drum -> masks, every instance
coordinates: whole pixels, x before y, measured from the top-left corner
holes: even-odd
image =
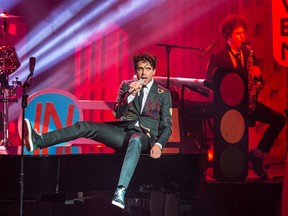
[[[8,46],[1,46],[0,49],[0,75],[4,74],[7,76],[11,74],[19,68],[21,64],[18,58],[18,56],[14,47]]]

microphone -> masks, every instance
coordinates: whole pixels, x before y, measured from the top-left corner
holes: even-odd
[[[142,84],[143,85],[144,84],[144,80],[143,79],[139,79],[138,82],[138,84]],[[130,90],[127,96],[127,97],[131,95],[132,93],[136,91],[136,89],[133,89],[131,92]]]
[[[216,42],[214,39],[211,44],[205,49],[200,57],[202,57],[208,53],[216,44]]]
[[[30,57],[29,62],[29,68],[30,72],[23,85],[24,88],[29,88],[31,86],[33,74],[35,67],[36,62],[36,58],[34,57]]]
[[[33,75],[34,69],[35,69],[36,59],[35,57],[30,57],[29,62],[29,69],[32,75]]]

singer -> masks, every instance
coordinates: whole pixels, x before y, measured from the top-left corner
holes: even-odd
[[[151,158],[156,159],[161,157],[161,153],[171,134],[172,130],[172,102],[169,90],[157,84],[153,77],[156,71],[157,58],[151,54],[145,53],[140,53],[133,56],[133,64],[134,70],[137,80],[133,80],[123,81],[119,89],[117,99],[113,109],[113,116],[122,121],[100,123],[83,121],[77,123],[69,127],[42,134],[37,133],[33,128],[29,120],[25,118],[24,131],[24,144],[29,151],[33,151],[38,148],[45,148],[63,142],[72,140],[83,137],[91,139],[102,143],[116,150],[121,150],[125,155],[117,187],[111,203],[123,209],[125,208],[125,194],[139,159],[141,153],[150,153]]]
[[[243,45],[246,40],[246,34],[248,27],[246,18],[239,15],[230,15],[221,22],[220,29],[223,37],[227,43],[224,49],[218,53],[212,54],[207,67],[207,80],[213,83],[213,74],[216,68],[247,68],[252,77],[261,77],[261,71],[257,64],[257,60],[253,52]],[[256,148],[250,151],[249,156],[249,160],[251,163],[255,174],[264,179],[268,178],[268,175],[263,167],[263,163],[264,155],[269,153],[273,144],[285,125],[286,121],[285,116],[258,101],[257,102],[254,111],[247,116],[251,119],[251,122],[256,121],[269,125],[265,131]],[[253,64],[250,63],[252,59]]]

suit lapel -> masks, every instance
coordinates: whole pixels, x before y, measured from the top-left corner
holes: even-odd
[[[223,54],[222,54],[225,60],[224,65],[226,65],[226,67],[233,68],[234,66],[228,51],[226,48],[223,52]]]

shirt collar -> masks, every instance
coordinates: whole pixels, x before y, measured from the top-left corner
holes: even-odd
[[[152,80],[145,86],[149,89],[147,90],[150,90],[153,84],[154,80],[153,77]]]

